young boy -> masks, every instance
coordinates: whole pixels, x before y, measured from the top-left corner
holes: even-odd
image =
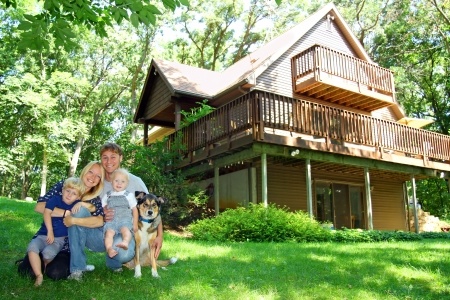
[[[64,245],[64,241],[68,234],[67,228],[62,221],[64,217],[52,217],[51,214],[56,207],[65,210],[71,210],[74,204],[78,202],[84,192],[85,187],[82,181],[78,178],[70,177],[63,182],[62,195],[58,194],[55,195],[46,202],[45,209],[43,217],[44,221],[36,235],[29,244],[27,250],[31,267],[36,277],[34,286],[40,286],[43,281],[43,276],[40,255],[38,254],[42,253],[45,268],[47,264],[51,262],[60,251]]]
[[[138,229],[138,212],[136,206],[137,204],[135,195],[126,190],[129,182],[129,173],[125,169],[119,168],[111,174],[111,180],[113,191],[107,193],[102,199],[102,207],[106,206],[110,209],[114,209],[114,218],[110,222],[106,222],[104,226],[104,237],[105,247],[109,257],[113,257],[119,253],[113,248],[114,236],[120,232],[123,240],[114,246],[127,250],[132,236],[131,229],[135,233]]]

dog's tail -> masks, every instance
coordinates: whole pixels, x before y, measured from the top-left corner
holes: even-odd
[[[160,267],[165,267],[169,265],[174,264],[176,263],[178,259],[176,257],[172,257],[172,258],[165,260],[157,260],[157,265]]]

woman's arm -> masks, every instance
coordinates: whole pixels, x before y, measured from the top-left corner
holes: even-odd
[[[95,228],[102,227],[104,223],[103,222],[103,216],[100,215],[81,218],[74,217],[66,214],[66,216],[63,221],[66,226],[69,227],[76,225],[91,228]]]
[[[64,181],[60,181],[55,184],[45,195],[39,197],[36,205],[34,210],[38,213],[43,214],[44,214],[46,202],[51,199],[54,195],[61,195]],[[57,208],[56,207],[53,211],[51,216],[56,217],[63,217],[64,211],[64,210]]]
[[[46,202],[38,202],[35,207],[35,212],[42,214],[44,214]],[[63,217],[64,215],[64,209],[62,209],[55,207],[52,212],[51,215],[53,217]]]

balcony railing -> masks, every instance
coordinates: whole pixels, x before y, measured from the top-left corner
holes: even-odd
[[[393,122],[364,115],[333,107],[259,91],[253,91],[217,109],[212,113],[181,129],[169,137],[167,146],[170,147],[178,133],[182,133],[182,142],[185,146],[185,154],[193,157],[196,150],[204,149],[246,136],[252,135],[252,141],[263,141],[266,134],[288,133],[287,136],[295,136],[305,139],[309,137],[313,140],[326,139],[337,141],[343,144],[348,143],[401,153],[407,156],[420,156],[424,158],[446,162],[450,161],[450,136],[411,127]]]
[[[294,91],[301,94],[331,102],[368,111],[370,111],[391,105],[395,102],[394,91],[393,75],[391,71],[349,55],[323,46],[316,45],[292,57],[291,62]]]

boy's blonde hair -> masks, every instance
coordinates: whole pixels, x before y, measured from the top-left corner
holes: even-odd
[[[75,190],[78,191],[80,197],[81,199],[81,195],[85,192],[85,187],[81,179],[79,178],[73,177],[69,177],[64,181],[63,188],[64,189],[70,188]]]
[[[120,174],[124,175],[128,183],[129,181],[129,173],[126,169],[122,168],[119,168],[117,169],[113,172],[111,174],[111,180],[115,180],[113,179],[117,176],[116,175]]]

